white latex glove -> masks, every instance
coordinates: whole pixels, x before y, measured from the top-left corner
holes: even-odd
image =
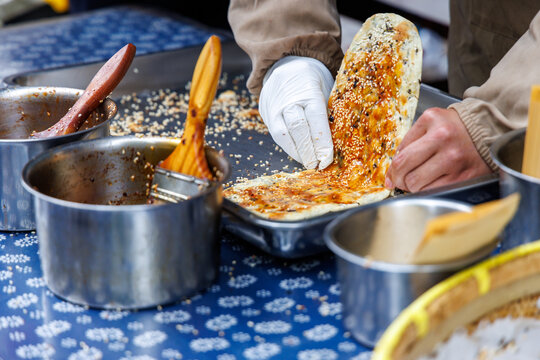
[[[293,56],[288,56],[275,63],[265,76],[259,100],[259,110],[263,120],[275,142],[291,157],[304,165],[308,169],[325,168],[333,161],[333,146],[327,114],[327,104],[334,80],[329,70],[319,61],[312,58]]]

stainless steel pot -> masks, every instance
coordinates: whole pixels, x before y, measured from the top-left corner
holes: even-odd
[[[177,140],[161,138],[110,137],[60,146],[39,155],[25,166],[23,172],[24,187],[34,196],[41,263],[45,281],[52,292],[72,302],[102,308],[143,308],[177,301],[209,286],[218,274],[219,252],[219,224],[222,201],[222,183],[229,176],[230,167],[226,159],[215,150],[206,148],[207,157],[211,165],[219,170],[220,179],[199,195],[178,204],[146,204],[146,191],[151,171],[147,164],[156,164],[170,153],[177,144]]]
[[[117,110],[115,103],[107,98],[90,117],[88,122],[81,131],[68,135],[46,139],[29,139],[30,132],[43,130],[55,123],[63,116],[82,93],[82,90],[57,87],[20,87],[0,90],[0,199],[1,205],[0,230],[14,231],[35,230],[35,219],[31,196],[23,189],[20,179],[20,175],[24,165],[32,158],[43,151],[59,145],[83,139],[104,137],[109,135],[109,120],[113,118]]]
[[[331,222],[325,231],[324,237],[327,245],[335,254],[337,259],[338,277],[341,289],[341,299],[343,306],[343,318],[344,324],[358,341],[365,345],[373,347],[387,327],[402,310],[426,290],[453,273],[489,255],[495,245],[484,248],[462,259],[442,264],[424,265],[406,264],[421,239],[427,219],[452,211],[470,211],[471,206],[465,203],[441,199],[408,197],[383,202],[369,207],[349,211]]]
[[[540,238],[540,179],[522,174],[521,170],[526,129],[524,128],[509,132],[503,135],[494,142],[491,147],[491,155],[494,161],[499,166],[499,187],[502,198],[517,191],[521,196],[520,203],[517,212],[505,229],[501,246],[501,250],[507,250],[516,246],[536,240]]]

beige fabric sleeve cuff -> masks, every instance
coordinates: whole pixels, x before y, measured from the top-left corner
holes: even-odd
[[[479,154],[489,167],[494,171],[499,169],[493,160],[490,153],[490,148],[492,136],[487,128],[478,123],[478,119],[475,117],[475,113],[473,109],[477,108],[474,103],[475,103],[475,99],[466,99],[461,102],[453,103],[447,108],[454,109],[458,113],[468,132]]]
[[[228,18],[237,43],[250,57],[252,61],[252,71],[247,82],[248,89],[255,94],[259,94],[262,86],[262,81],[267,70],[278,60],[286,56],[291,55],[315,58],[320,61],[335,75],[340,65],[343,55],[340,44],[341,40],[341,33],[340,22],[335,0],[232,0],[229,7]]]
[[[328,34],[315,34],[313,35],[305,35],[287,39],[281,39],[275,42],[261,46],[253,46],[252,48],[260,48],[252,58],[253,66],[252,71],[248,79],[247,84],[248,90],[254,94],[259,94],[261,90],[263,79],[266,73],[276,61],[286,56],[295,56],[310,57],[320,61],[327,67],[334,77],[339,69],[343,55],[340,47],[336,48],[329,53],[328,50],[333,48],[335,43]],[[265,47],[269,44],[269,48]]]
[[[528,126],[528,111],[531,86],[540,83],[540,68],[537,61],[540,56],[540,12],[533,19],[528,30],[514,45],[492,70],[489,78],[483,85],[468,88],[465,92],[463,101],[449,106],[457,111],[472,139],[478,152],[491,169],[496,171],[497,167],[491,157],[490,146],[499,136],[506,132]]]

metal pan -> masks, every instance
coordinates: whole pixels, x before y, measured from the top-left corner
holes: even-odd
[[[507,196],[513,193],[518,192],[521,196],[519,206],[516,214],[505,229],[504,236],[501,247],[502,251],[508,250],[517,246],[536,240],[540,238],[540,222],[538,221],[540,217],[540,180],[534,177],[521,173],[525,141],[526,128],[522,128],[507,133],[498,138],[491,146],[491,154],[495,162],[499,167],[501,196]]]
[[[82,130],[71,134],[50,138],[34,139],[28,137],[33,130],[40,131],[45,129],[57,122],[68,110],[83,92],[83,90],[61,87],[19,87],[0,90],[0,197],[1,207],[0,230],[14,231],[35,230],[35,219],[31,196],[22,187],[20,181],[20,175],[24,165],[33,157],[46,150],[56,146],[84,139],[90,139],[108,136],[110,119],[116,114],[116,105],[111,99],[106,99],[91,115]]]
[[[128,136],[89,140],[57,147],[39,155],[28,163],[23,169],[23,185],[34,197],[39,239],[39,253],[45,282],[53,293],[74,303],[108,309],[126,309],[143,308],[175,302],[209,286],[217,276],[219,263],[219,226],[222,198],[222,184],[229,174],[230,166],[220,153],[210,148],[205,149],[211,167],[219,169],[220,178],[199,194],[179,203],[147,204],[146,191],[151,181],[151,168],[147,164],[155,165],[166,157],[178,144],[178,140],[159,138],[140,138]]]
[[[226,199],[224,200],[224,208],[227,212],[224,216],[223,226],[225,230],[244,239],[264,251],[276,256],[286,258],[297,258],[316,254],[327,250],[322,235],[324,229],[329,222],[348,210],[330,213],[304,220],[292,221],[269,220],[259,216]],[[425,192],[417,193],[416,196],[426,196],[457,200],[475,204],[499,198],[498,181],[495,175],[490,175]],[[433,107],[445,107],[460,100],[428,85],[421,84],[419,102],[415,116],[415,120],[427,109]],[[369,208],[372,204],[361,206]],[[405,194],[399,196],[409,196]]]
[[[343,309],[343,323],[356,339],[366,346],[373,347],[387,327],[399,313],[420,295],[440,281],[457,271],[487,257],[496,246],[494,242],[466,256],[443,263],[416,265],[404,261],[418,245],[427,221],[439,215],[453,211],[470,212],[472,206],[462,202],[413,196],[380,203],[376,206],[350,211],[331,222],[325,231],[325,242],[336,256]],[[388,236],[379,236],[383,232]]]

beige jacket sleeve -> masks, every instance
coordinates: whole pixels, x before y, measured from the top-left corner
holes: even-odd
[[[232,0],[229,7],[228,18],[237,43],[250,57],[252,61],[252,70],[247,83],[248,89],[255,94],[259,94],[266,71],[278,60],[287,55],[311,57],[321,61],[335,75],[339,67],[343,54],[340,46],[341,28],[335,0]]]
[[[527,126],[528,118],[527,119],[531,87],[535,84],[540,84],[540,68],[539,64],[540,54],[540,12],[533,19],[528,30],[515,44],[492,70],[488,79],[484,84],[478,87],[471,87],[464,92],[464,101],[449,106],[458,112],[470,135],[480,155],[493,170],[498,169],[490,156],[489,151],[490,145],[498,136],[507,131]]]

